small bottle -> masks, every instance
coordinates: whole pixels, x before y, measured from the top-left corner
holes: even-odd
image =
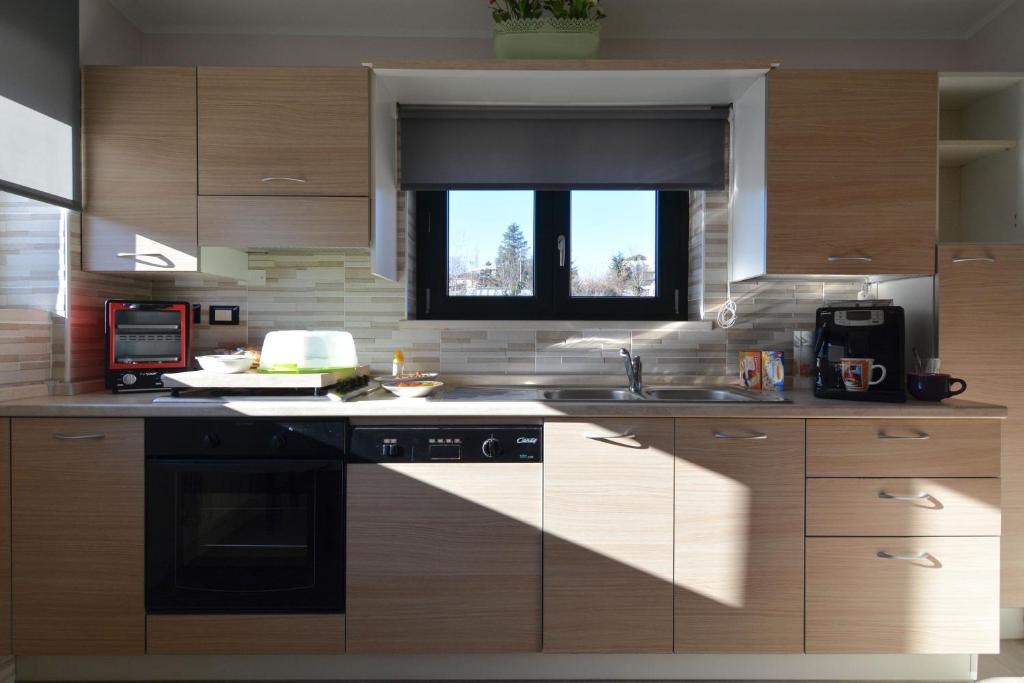
[[[404,375],[405,356],[401,350],[396,350],[393,355],[392,368],[392,374],[395,378]]]

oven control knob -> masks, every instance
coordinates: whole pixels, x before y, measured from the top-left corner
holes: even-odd
[[[276,434],[271,437],[270,442],[270,447],[275,450],[283,450],[285,447],[285,439],[283,435],[279,434]]]
[[[213,433],[208,433],[203,436],[202,441],[204,447],[209,448],[216,448],[220,446],[221,442],[220,437]]]
[[[502,454],[503,450],[501,443],[497,438],[491,437],[483,441],[481,448],[483,455],[488,458],[493,458],[498,457]]]
[[[129,373],[125,373],[122,377],[122,381],[124,385],[128,386],[132,386],[136,383],[138,378],[135,374]]]

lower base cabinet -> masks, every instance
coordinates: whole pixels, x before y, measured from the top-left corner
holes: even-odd
[[[999,651],[999,538],[993,537],[849,538],[808,538],[806,558],[806,653],[895,654],[995,653]]]
[[[53,419],[19,418],[12,421],[12,488],[14,649],[15,655],[140,655],[145,653],[144,562],[144,428],[142,419]]]
[[[338,614],[271,615],[267,614],[247,615],[148,615],[147,620],[147,654],[162,655],[317,655],[342,654],[345,650],[345,616]]]
[[[802,653],[804,645],[804,420],[785,419],[757,420],[739,419],[689,419],[676,421],[675,510],[675,653]]]

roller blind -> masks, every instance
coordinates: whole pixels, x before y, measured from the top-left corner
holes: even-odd
[[[78,0],[3,0],[0,12],[0,189],[77,209],[79,201],[77,152],[80,123],[80,101]]]
[[[474,189],[492,188],[712,190],[726,187],[726,139],[729,108],[560,108],[400,106],[401,186],[409,190]]]

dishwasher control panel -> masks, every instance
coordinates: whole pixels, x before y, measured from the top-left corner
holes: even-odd
[[[352,428],[349,452],[350,462],[363,463],[412,462],[470,462],[474,463],[489,462],[518,463],[542,462],[543,428],[539,426],[502,426],[496,427],[476,426],[357,426]]]

